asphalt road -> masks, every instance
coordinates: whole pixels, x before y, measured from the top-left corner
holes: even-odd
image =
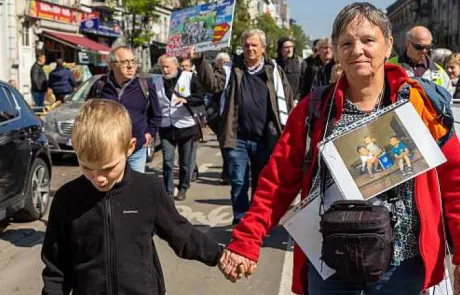
[[[264,294],[269,295],[290,294],[290,287],[292,260],[292,251],[287,234],[282,228],[277,228],[269,235],[265,241],[257,271],[250,279],[241,281],[235,284],[226,281],[218,269],[209,267],[196,261],[189,261],[177,258],[167,244],[158,238],[154,238],[159,254],[163,269],[168,295],[185,294],[236,294]],[[198,151],[198,163],[201,174],[197,182],[193,183],[186,200],[182,202],[176,202],[176,206],[180,213],[184,216],[201,231],[205,232],[217,241],[224,244],[228,243],[231,236],[231,223],[232,217],[229,196],[230,187],[220,184],[221,159],[218,145],[214,138],[209,136],[209,140],[201,145]],[[0,295],[34,295],[39,294],[42,286],[41,275],[43,265],[40,259],[40,252],[46,225],[46,216],[43,220],[30,223],[9,223],[0,235]],[[54,163],[51,188],[53,192],[66,182],[80,175],[75,157],[66,157],[61,161]],[[161,154],[157,153],[156,157],[149,167],[149,173],[159,174],[161,167]]]

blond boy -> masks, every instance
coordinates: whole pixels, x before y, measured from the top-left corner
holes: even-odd
[[[196,229],[178,213],[167,193],[161,180],[156,177],[133,171],[127,164],[127,159],[135,149],[136,142],[131,133],[131,121],[125,108],[116,102],[102,99],[88,101],[75,119],[72,136],[72,140],[83,175],[61,187],[56,193],[52,204],[42,252],[42,259],[45,264],[43,275],[44,285],[42,294],[126,294],[134,295],[155,294],[165,294],[165,287],[160,264],[152,239],[154,232],[168,243],[179,257],[197,260],[214,267],[221,257],[222,249],[218,244]]]

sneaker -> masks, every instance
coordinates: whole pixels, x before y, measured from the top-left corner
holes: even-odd
[[[369,174],[369,175],[370,178],[374,178],[376,176],[373,174]]]
[[[174,200],[178,201],[182,201],[186,199],[186,192],[184,191],[179,191],[175,197],[174,196]]]
[[[402,170],[401,173],[403,177],[407,176],[408,174],[406,171]]]
[[[408,173],[410,174],[414,172],[412,167],[408,167],[407,170]]]

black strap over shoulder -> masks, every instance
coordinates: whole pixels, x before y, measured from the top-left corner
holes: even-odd
[[[151,102],[150,101],[150,95],[149,90],[148,79],[144,77],[139,77],[138,80],[143,94],[146,101],[145,112],[145,114],[147,114],[150,107]]]
[[[306,144],[305,151],[304,164],[303,168],[305,172],[306,170],[312,162],[313,158],[313,150],[311,147],[311,133],[314,127],[315,122],[319,119],[321,115],[321,111],[323,108],[332,85],[328,85],[330,86],[321,87],[314,90],[311,94],[308,106],[308,114],[305,120],[306,138]]]

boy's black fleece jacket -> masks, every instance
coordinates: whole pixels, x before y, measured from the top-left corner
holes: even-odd
[[[42,259],[45,264],[43,274],[44,286],[42,294],[71,294],[76,295],[101,294],[128,295],[165,294],[165,286],[160,264],[152,238],[155,233],[167,242],[179,257],[200,261],[212,267],[217,264],[222,252],[222,247],[195,228],[183,217],[178,213],[161,180],[154,176],[138,173],[127,167],[123,180],[107,193],[100,192],[83,176],[66,184],[57,191],[51,207],[42,253]]]

